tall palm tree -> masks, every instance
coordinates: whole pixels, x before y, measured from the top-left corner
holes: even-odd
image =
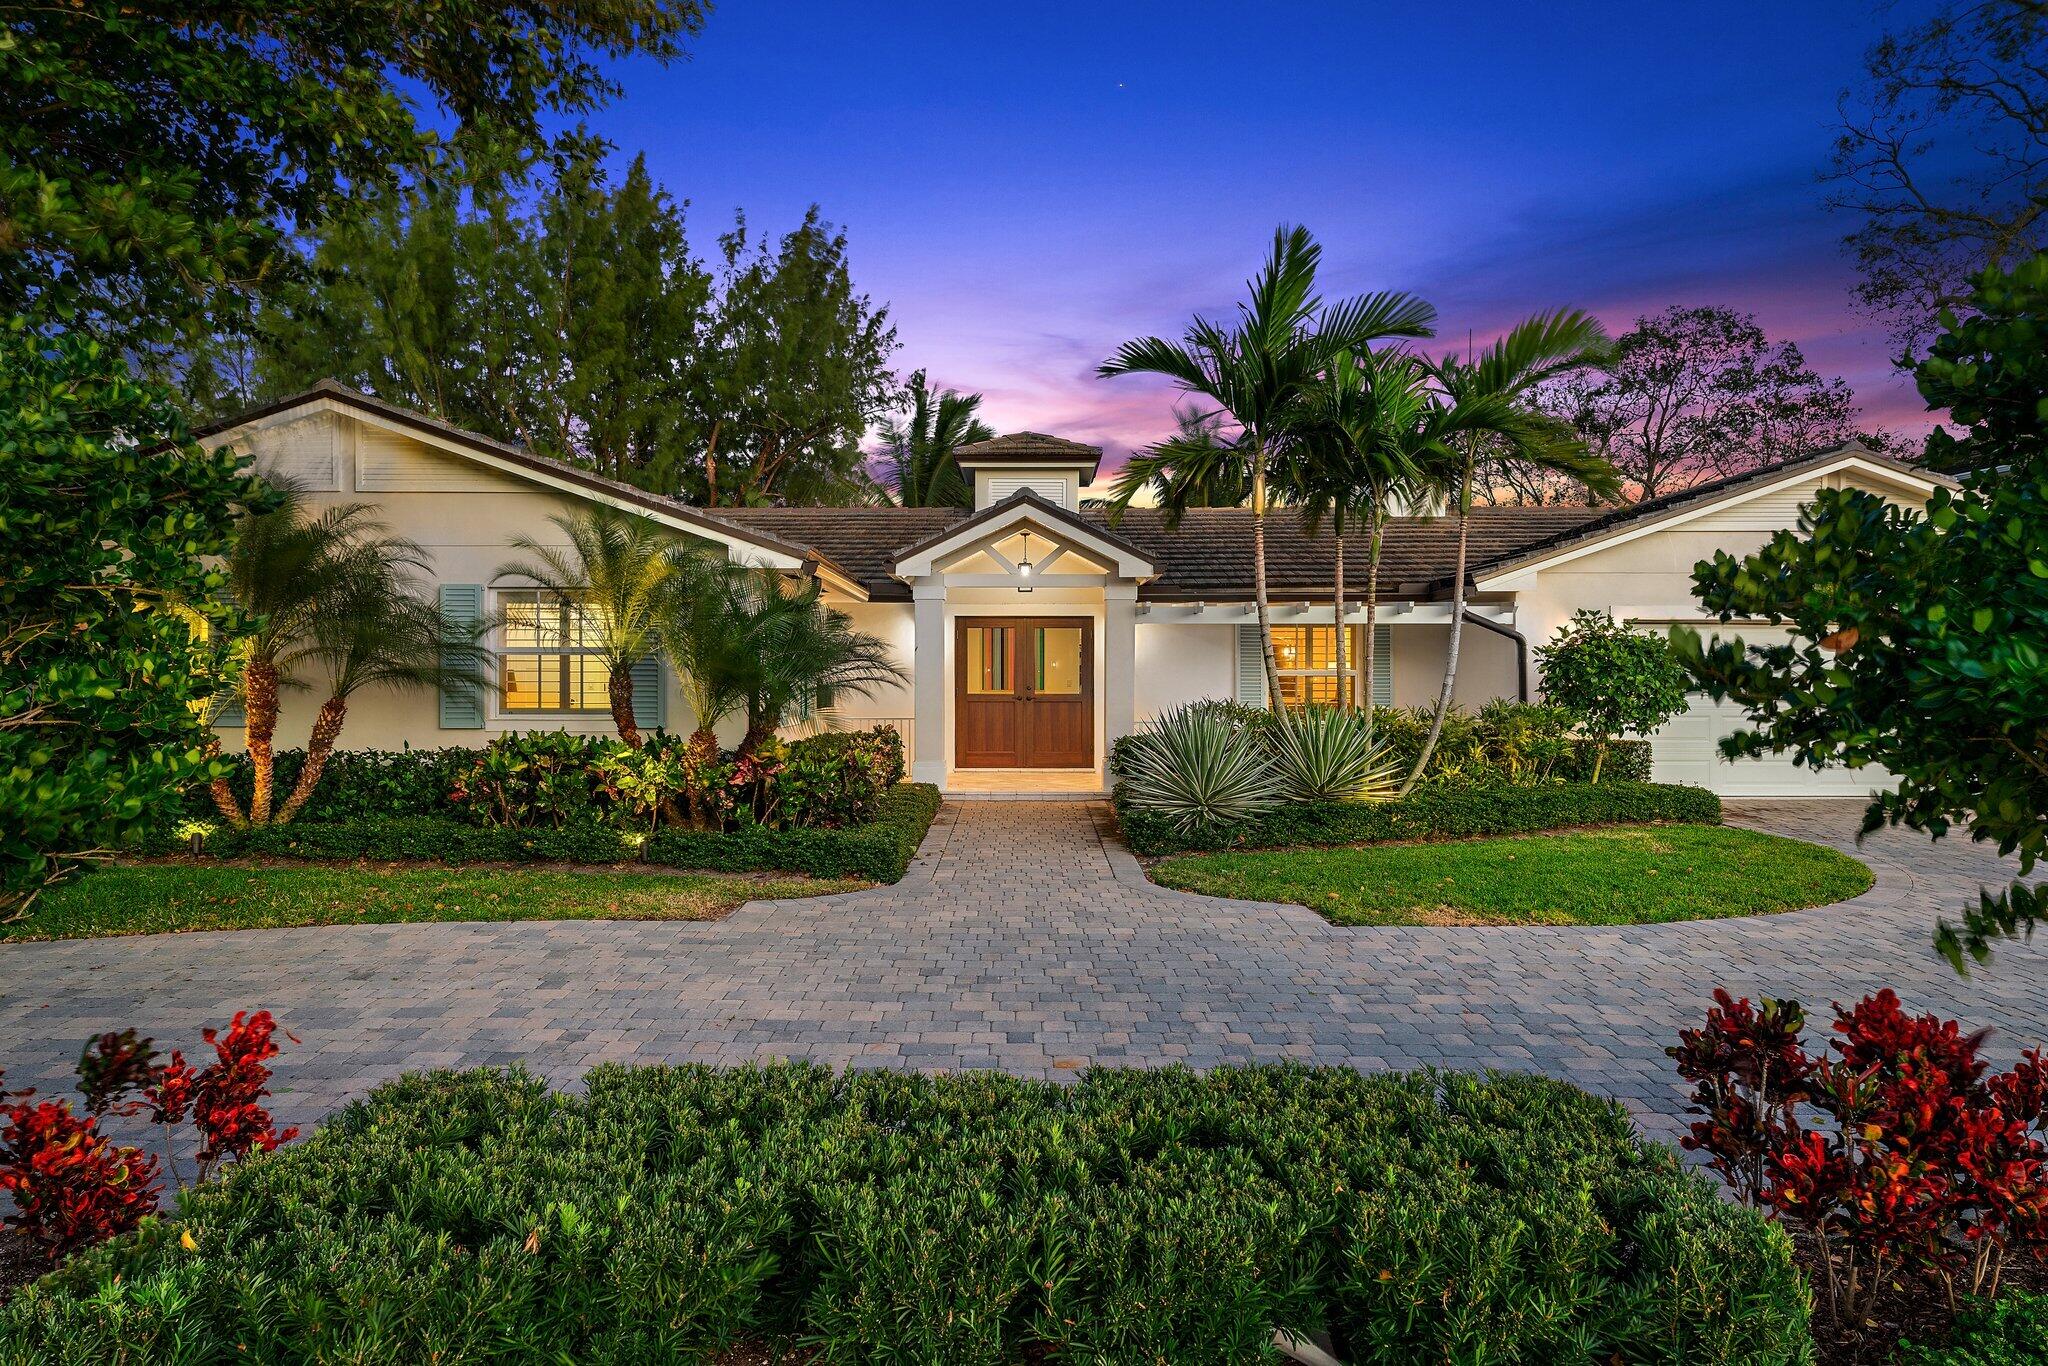
[[[328,680],[328,696],[318,711],[302,765],[292,791],[278,811],[276,824],[290,823],[311,796],[340,737],[352,694],[374,685],[429,688],[487,685],[490,658],[481,627],[465,635],[452,635],[444,625],[440,610],[415,590],[398,559],[350,558],[355,570],[329,594],[311,623],[304,659],[320,665]]]
[[[1103,377],[1145,373],[1167,376],[1185,392],[1202,396],[1235,421],[1242,435],[1231,446],[1247,471],[1253,518],[1254,597],[1270,706],[1281,707],[1267,584],[1265,540],[1269,464],[1285,438],[1288,414],[1341,350],[1359,351],[1382,340],[1431,336],[1436,311],[1427,303],[1404,293],[1372,294],[1325,306],[1316,293],[1315,277],[1322,251],[1305,228],[1280,228],[1264,266],[1248,284],[1249,295],[1229,327],[1198,317],[1191,321],[1179,343],[1151,336],[1128,341],[1097,369]]]
[[[896,505],[905,507],[972,506],[972,490],[954,456],[960,446],[991,439],[997,434],[977,417],[981,396],[947,389],[934,393],[927,385],[925,370],[914,371],[908,385],[910,409],[902,423],[891,417],[883,421],[880,431],[885,480],[893,491]]]
[[[1370,727],[1379,570],[1385,525],[1396,497],[1419,484],[1424,471],[1423,456],[1441,441],[1424,367],[1406,352],[1339,352],[1321,379],[1306,392],[1296,423],[1293,477],[1309,532],[1318,535],[1327,520],[1333,532],[1333,619],[1336,623],[1336,666],[1341,679],[1347,668],[1345,536],[1348,522],[1362,517],[1369,532],[1363,667],[1365,681],[1363,705]],[[1349,706],[1351,701],[1340,693],[1339,706]]]
[[[1578,309],[1564,309],[1536,315],[1520,323],[1476,357],[1461,361],[1453,355],[1432,366],[1432,375],[1451,412],[1458,440],[1437,471],[1446,497],[1454,509],[1458,530],[1452,608],[1444,676],[1430,729],[1399,794],[1409,793],[1433,756],[1450,704],[1458,670],[1467,588],[1468,536],[1475,467],[1482,448],[1491,444],[1503,458],[1566,475],[1584,484],[1595,497],[1612,497],[1619,491],[1618,475],[1610,464],[1590,452],[1570,426],[1540,411],[1531,400],[1531,390],[1544,382],[1603,361],[1610,345],[1599,321]]]
[[[543,545],[522,535],[510,543],[529,558],[500,566],[498,576],[524,579],[570,600],[580,615],[581,645],[608,668],[608,703],[620,739],[638,748],[642,739],[634,718],[633,667],[659,649],[675,563],[673,538],[648,519],[601,506],[550,519],[567,540],[567,546]]]
[[[1164,510],[1170,527],[1177,525],[1189,507],[1240,507],[1249,498],[1246,467],[1231,438],[1222,431],[1222,414],[1191,405],[1175,408],[1176,434],[1131,456],[1112,485],[1106,507],[1118,521],[1140,494],[1149,494],[1154,505]]]
[[[296,489],[279,482],[275,507],[243,518],[225,566],[228,594],[253,626],[231,646],[241,665],[239,687],[245,720],[245,742],[252,769],[252,795],[245,811],[223,781],[214,785],[211,793],[224,818],[236,826],[270,824],[274,797],[274,742],[282,689],[304,686],[301,671],[323,654],[315,629],[331,614],[359,600],[363,584],[384,574],[384,585],[395,591],[406,571],[424,566],[424,553],[415,543],[387,535],[369,505],[347,504],[312,513]]]

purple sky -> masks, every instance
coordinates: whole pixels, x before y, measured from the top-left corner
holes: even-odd
[[[1849,224],[1825,214],[1815,174],[1828,153],[1838,92],[1856,80],[1864,46],[1925,8],[1810,0],[1789,4],[1369,3],[1003,5],[722,1],[690,63],[622,67],[626,96],[591,122],[627,154],[643,149],[658,180],[689,202],[700,251],[741,207],[757,228],[779,232],[813,202],[848,232],[858,284],[893,310],[903,373],[922,365],[939,384],[982,392],[992,426],[1048,430],[1122,451],[1170,431],[1171,392],[1139,380],[1098,381],[1092,370],[1121,340],[1146,332],[1177,334],[1191,312],[1228,310],[1279,222],[1304,222],[1324,242],[1326,294],[1406,287],[1438,305],[1442,346],[1488,335],[1532,310],[1566,304],[1594,309],[1614,330],[1666,304],[1720,303],[1756,312],[1770,336],[1798,341],[1817,370],[1852,382],[1869,424],[1919,431],[1928,424],[1909,381],[1893,372],[1882,333],[1854,309],[1838,240]]]

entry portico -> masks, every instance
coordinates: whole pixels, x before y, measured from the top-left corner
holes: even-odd
[[[958,792],[981,790],[1100,791],[1107,748],[1134,727],[1137,590],[1157,577],[1157,567],[1138,546],[1074,511],[1100,459],[1100,449],[1029,432],[963,448],[959,463],[973,476],[979,509],[969,517],[896,553],[890,573],[909,588],[913,603],[913,777]]]

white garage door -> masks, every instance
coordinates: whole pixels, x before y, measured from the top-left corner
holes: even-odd
[[[1726,797],[1863,797],[1876,788],[1889,785],[1889,774],[1872,767],[1854,770],[1834,766],[1820,771],[1795,765],[1788,753],[1729,761],[1719,750],[1718,740],[1732,731],[1751,728],[1739,703],[1716,703],[1699,694],[1691,708],[1651,736],[1653,782],[1699,785]]]

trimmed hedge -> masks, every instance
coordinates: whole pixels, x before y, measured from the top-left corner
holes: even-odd
[[[1635,1135],[1621,1106],[1544,1077],[1274,1067],[1092,1071],[1070,1087],[978,1072],[935,1077],[787,1065],[764,1068],[597,1068],[574,1097],[521,1073],[435,1073],[402,1078],[343,1111],[311,1139],[245,1163],[181,1200],[178,1214],[81,1255],[0,1309],[0,1359],[16,1362],[352,1360],[704,1361],[737,1341],[805,1338],[828,1360],[992,1366],[1028,1360],[1208,1363],[1272,1360],[1272,1331],[1329,1332],[1347,1361],[1625,1361],[1774,1364],[1810,1355],[1805,1298],[1785,1233]]]
[[[556,830],[474,826],[448,817],[416,816],[334,822],[307,822],[242,830],[220,829],[206,840],[206,853],[223,857],[250,855],[329,860],[434,860],[449,863],[516,861],[619,862],[636,856],[617,829],[586,824]],[[849,877],[892,883],[902,876],[939,807],[939,793],[931,784],[902,784],[886,793],[875,821],[845,828],[776,830],[758,827],[718,834],[665,829],[648,840],[646,859],[672,866],[718,872],[789,871],[824,877]],[[176,849],[176,842],[165,838],[153,846],[157,853]]]
[[[1651,822],[1719,823],[1720,799],[1704,789],[1688,786],[1604,781],[1598,785],[1496,786],[1419,789],[1403,800],[1378,803],[1290,803],[1236,828],[1184,836],[1159,815],[1135,809],[1118,794],[1116,807],[1124,839],[1136,853],[1147,856],[1226,849],[1334,845],[1517,834],[1572,827]]]

